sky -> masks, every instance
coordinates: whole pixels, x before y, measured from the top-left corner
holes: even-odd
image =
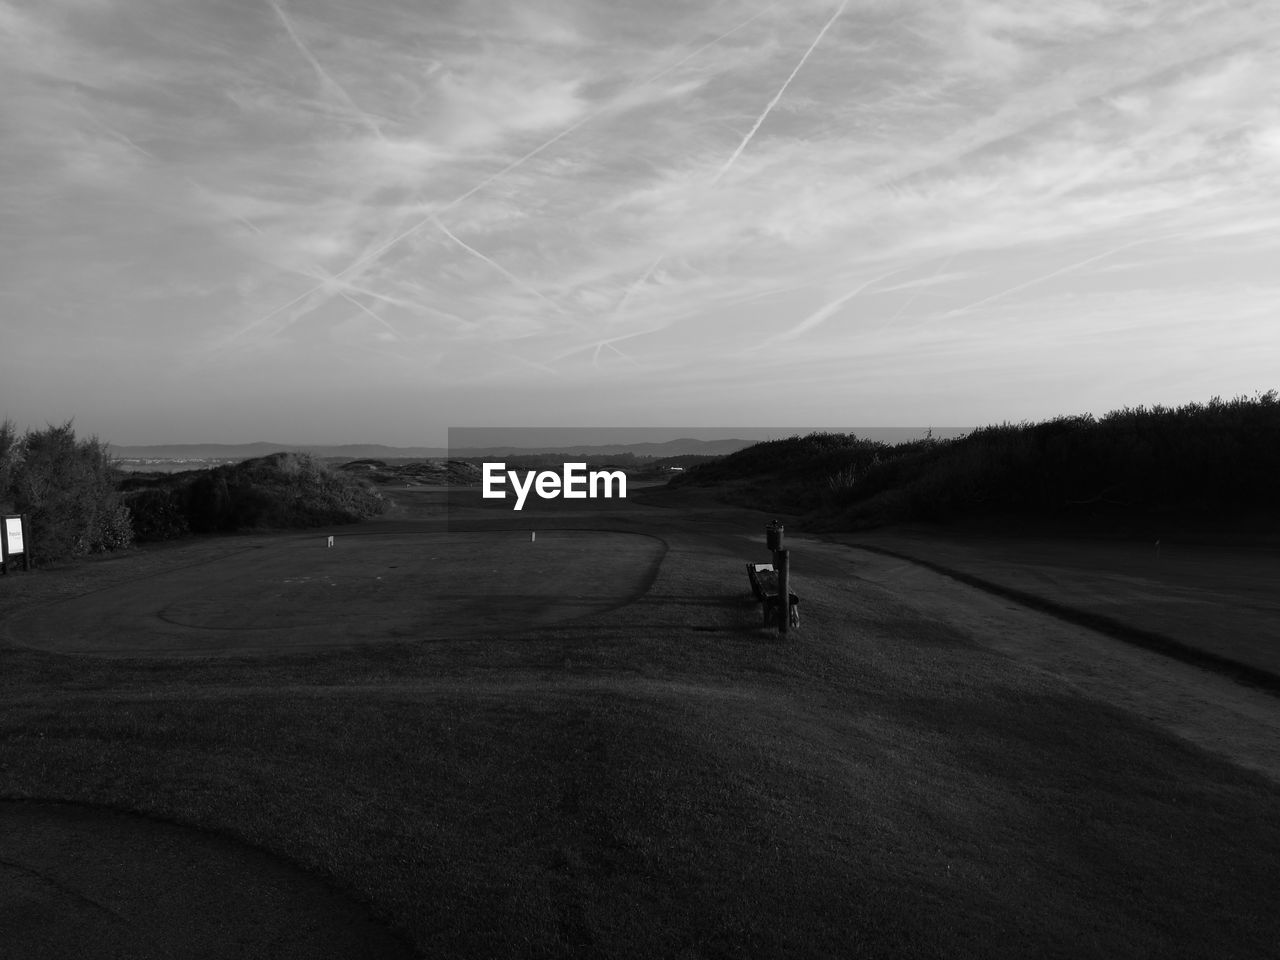
[[[0,415],[23,429],[73,419],[78,433],[117,443],[228,442],[442,444],[449,426],[738,425],[969,426],[1251,395],[1280,385],[1280,4],[1197,0],[704,0],[0,0]]]

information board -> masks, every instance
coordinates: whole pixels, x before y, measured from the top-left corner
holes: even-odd
[[[5,551],[9,556],[26,553],[23,541],[23,529],[21,517],[6,517],[4,521],[5,525]]]

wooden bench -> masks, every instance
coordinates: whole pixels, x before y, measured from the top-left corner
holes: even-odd
[[[766,627],[777,620],[779,603],[777,574],[772,564],[747,562],[746,566],[749,580],[753,594],[762,604],[763,622]],[[800,600],[794,592],[789,591],[789,608],[791,625],[798,627],[800,623],[799,605]]]

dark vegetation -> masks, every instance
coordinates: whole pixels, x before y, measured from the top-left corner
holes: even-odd
[[[355,522],[379,514],[385,509],[386,501],[368,482],[351,472],[336,471],[308,453],[282,452],[229,465],[179,474],[157,475],[132,474],[120,480],[120,489],[131,512],[138,540],[166,540],[192,533],[217,533],[248,529],[282,529]]]
[[[18,436],[12,422],[0,422],[0,508],[6,513],[26,514],[30,553],[34,562],[72,558],[130,546],[134,538],[130,515],[115,488],[116,474],[105,445],[95,437],[77,440],[71,421]]]
[[[1065,530],[1113,529],[1140,533],[1175,515],[1181,523],[1275,513],[1276,476],[1280,476],[1280,398],[1274,390],[1254,397],[1173,407],[1125,408],[1102,416],[1061,416],[1041,423],[987,426],[950,441],[929,438],[891,445],[842,434],[818,433],[761,443],[689,471],[672,484],[721,485],[729,502],[806,517],[829,528],[862,529],[895,522],[945,522],[988,517],[1043,521]]]
[[[378,485],[411,486],[477,485],[480,481],[480,469],[469,462],[453,459],[399,459],[381,460],[371,458],[332,463],[333,468],[348,475],[359,477]]]
[[[387,502],[366,480],[334,469],[306,453],[277,453],[239,463],[179,473],[122,473],[111,458],[107,444],[94,437],[78,440],[71,421],[18,435],[11,421],[0,422],[0,512],[26,514],[31,558],[36,565],[126,548],[135,542],[169,540],[195,533],[219,533],[246,529],[307,527],[324,524],[356,522],[384,511]]]

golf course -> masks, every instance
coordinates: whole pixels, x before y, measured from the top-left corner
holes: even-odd
[[[762,512],[721,504],[707,491],[650,486],[585,509],[532,503],[521,512],[452,503],[440,488],[389,489],[392,506],[381,518],[332,528],[198,537],[2,578],[0,617],[0,957],[518,957],[713,958],[1272,957],[1280,939],[1280,695],[1279,553],[1263,547],[1093,544],[1084,540],[947,539],[921,529],[819,537],[787,524],[792,589],[801,597],[802,625],[784,636],[763,622],[743,564],[768,561]]]

